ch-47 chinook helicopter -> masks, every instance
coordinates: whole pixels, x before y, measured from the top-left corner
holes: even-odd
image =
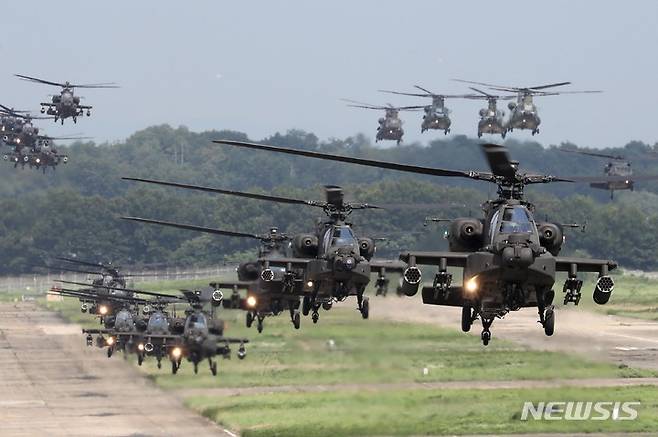
[[[573,179],[579,182],[589,182],[590,187],[597,189],[610,190],[610,199],[614,199],[614,191],[619,190],[634,190],[634,183],[639,181],[658,180],[658,175],[633,175],[631,163],[622,156],[576,150],[564,149],[559,149],[559,151],[609,159],[609,161],[604,168],[604,175],[601,177],[575,177]]]
[[[326,187],[326,201],[305,200],[252,193],[247,193],[193,185],[134,178],[125,179],[198,190],[282,203],[312,206],[322,208],[330,219],[317,223],[315,232],[295,235],[291,240],[292,256],[266,256],[259,258],[260,277],[264,283],[275,281],[281,276],[295,282],[301,279],[301,288],[298,295],[303,296],[302,305],[302,314],[306,316],[311,312],[313,323],[319,320],[319,308],[329,310],[334,302],[341,301],[350,296],[356,296],[360,313],[364,319],[369,317],[369,299],[363,294],[370,280],[370,274],[385,269],[393,270],[395,266],[384,260],[373,260],[375,249],[374,241],[369,238],[356,238],[351,224],[345,220],[355,210],[379,208],[365,203],[345,203],[341,187],[330,186]],[[299,288],[292,287],[293,292]],[[291,316],[295,317],[292,309]]]
[[[497,109],[497,100],[505,100],[514,99],[514,96],[510,96],[494,95],[473,87],[469,87],[474,91],[480,95],[471,95],[466,98],[475,99],[487,99],[487,108],[483,108],[479,110],[480,119],[478,123],[478,131],[477,135],[479,139],[484,134],[500,134],[503,139],[505,138],[507,131],[507,126],[504,118],[505,112]]]
[[[534,206],[522,198],[525,185],[556,182],[571,182],[573,179],[525,173],[518,171],[518,162],[510,160],[507,151],[503,146],[484,143],[482,147],[492,172],[452,170],[333,155],[316,152],[236,141],[218,140],[217,143],[252,149],[271,151],[427,175],[465,178],[490,182],[498,185],[498,199],[483,203],[484,219],[466,218],[453,220],[449,236],[450,252],[405,252],[399,257],[409,265],[403,274],[402,291],[409,296],[417,293],[422,277],[421,272],[417,265],[437,265],[438,269],[432,285],[422,289],[423,303],[462,307],[462,329],[467,332],[478,317],[482,320],[483,328],[481,335],[483,344],[488,344],[491,338],[490,327],[494,320],[523,307],[537,307],[540,321],[547,336],[553,335],[555,319],[552,303],[555,295],[553,288],[557,272],[568,272],[568,277],[564,284],[564,302],[578,303],[581,297],[582,280],[578,278],[578,272],[597,272],[599,276],[592,297],[597,304],[606,304],[615,286],[608,272],[618,266],[611,260],[563,257],[559,256],[563,242],[561,225],[552,223],[538,223],[533,219]],[[448,266],[463,268],[463,285],[452,287],[452,276],[447,270]]]
[[[383,106],[379,106],[345,99],[341,100],[351,103],[348,106],[352,107],[385,111],[384,117],[379,118],[376,138],[376,142],[386,140],[396,141],[397,145],[401,144],[404,133],[402,126],[403,122],[399,117],[399,111],[415,111],[423,109],[425,106],[410,106],[396,107],[390,104]]]
[[[603,92],[599,90],[577,91],[564,91],[558,92],[548,90],[551,88],[568,85],[572,82],[562,82],[550,84],[528,87],[512,87],[495,85],[479,82],[456,79],[453,80],[464,83],[486,86],[493,90],[514,93],[516,94],[516,103],[511,102],[507,105],[511,112],[507,124],[507,130],[511,132],[515,129],[524,130],[522,129],[530,130],[533,136],[539,133],[539,127],[541,123],[537,107],[533,101],[533,96],[550,96],[568,94],[582,94],[599,93]]]
[[[301,297],[302,281],[294,272],[286,272],[283,267],[271,267],[275,277],[267,281],[262,278],[263,264],[262,260],[275,259],[292,256],[290,245],[291,237],[286,234],[279,232],[277,228],[271,228],[267,234],[258,234],[246,233],[172,222],[134,217],[121,217],[124,219],[139,222],[159,225],[225,236],[256,239],[260,242],[257,261],[242,262],[237,269],[238,281],[223,280],[214,282],[209,285],[216,289],[228,289],[233,291],[233,295],[228,299],[224,299],[224,307],[246,310],[246,326],[250,328],[255,320],[258,333],[262,332],[264,319],[269,316],[278,315],[285,310],[289,310],[291,321],[296,330],[300,328],[300,320],[299,309]],[[134,178],[123,179],[157,183],[169,186],[167,182],[145,180]],[[246,290],[247,294],[243,299],[237,290]],[[217,190],[223,194],[234,193],[227,190]],[[172,186],[181,186],[172,182]]]
[[[87,117],[91,115],[92,106],[84,105],[79,104],[82,97],[74,95],[74,88],[118,88],[117,84],[111,83],[81,84],[72,84],[67,81],[63,83],[59,83],[28,76],[16,74],[15,76],[27,81],[60,87],[62,88],[60,94],[52,96],[51,102],[41,102],[41,112],[53,116],[55,123],[60,119],[62,126],[66,118],[72,118],[73,122],[77,123],[77,117],[81,116],[86,112]]]
[[[422,107],[425,113],[421,125],[421,134],[428,130],[443,130],[446,136],[450,131],[451,120],[449,115],[451,111],[445,106],[445,99],[460,98],[468,98],[472,96],[467,94],[461,95],[436,94],[418,85],[413,85],[423,93],[409,93],[385,90],[378,90],[382,92],[400,95],[419,97],[428,97],[432,99],[432,104]]]

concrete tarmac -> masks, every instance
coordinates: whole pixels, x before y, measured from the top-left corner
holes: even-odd
[[[192,435],[196,437],[207,436],[232,436],[212,422],[185,408],[174,394],[163,392],[141,374],[135,367],[118,356],[109,359],[96,348],[86,348],[79,326],[66,323],[55,314],[44,310],[33,302],[0,303],[0,433],[3,437],[14,436],[170,436]]]

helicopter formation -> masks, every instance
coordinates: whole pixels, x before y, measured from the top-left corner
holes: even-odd
[[[56,140],[80,140],[89,138],[80,136],[64,136],[56,137],[40,134],[40,129],[33,124],[33,120],[44,120],[51,119],[63,125],[65,119],[71,118],[75,124],[78,118],[84,114],[90,117],[92,106],[81,104],[81,97],[74,94],[75,88],[118,88],[115,83],[82,84],[59,83],[28,76],[16,74],[15,76],[26,81],[61,87],[60,93],[52,96],[50,102],[42,102],[40,112],[46,115],[36,116],[25,110],[17,110],[0,104],[0,128],[2,144],[11,150],[3,154],[3,160],[13,163],[15,167],[40,169],[45,173],[48,168],[54,169],[61,163],[68,163],[69,157],[65,154],[59,153],[52,143]]]
[[[572,82],[563,82],[527,87],[513,87],[496,85],[459,79],[452,79],[458,82],[486,87],[493,92],[489,92],[473,87],[469,87],[473,94],[438,94],[418,85],[413,86],[421,92],[405,92],[386,90],[379,90],[380,92],[399,95],[432,99],[430,104],[413,106],[375,105],[344,99],[352,107],[384,111],[384,117],[378,119],[376,142],[384,140],[393,140],[400,145],[404,134],[403,123],[399,116],[400,111],[424,111],[421,123],[421,133],[431,130],[443,131],[445,135],[449,134],[452,123],[450,116],[451,111],[445,104],[446,99],[486,100],[488,106],[479,110],[479,119],[477,129],[478,139],[484,134],[500,135],[504,139],[508,133],[516,130],[530,130],[532,135],[538,134],[541,121],[533,97],[569,94],[587,94],[603,92],[598,90],[576,91],[553,91],[552,88],[570,85]],[[509,116],[505,119],[505,113],[497,108],[497,100],[516,100],[508,103]],[[507,94],[492,94],[502,92]]]

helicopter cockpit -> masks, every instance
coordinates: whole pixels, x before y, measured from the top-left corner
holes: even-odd
[[[493,244],[497,231],[503,234],[523,234],[536,235],[536,226],[530,212],[523,206],[517,205],[515,206],[508,206],[503,209],[496,212],[492,218],[490,229],[490,237]]]
[[[632,176],[632,170],[631,166],[629,162],[612,162],[607,164],[605,168],[605,174],[609,176]]]
[[[322,242],[322,252],[326,254],[337,250],[338,249],[348,248],[355,252],[358,252],[358,242],[351,228],[345,225],[335,225],[326,229]]]

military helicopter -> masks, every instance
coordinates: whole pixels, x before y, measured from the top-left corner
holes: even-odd
[[[46,113],[53,116],[56,123],[60,119],[62,126],[66,118],[72,118],[73,122],[77,123],[77,117],[81,116],[86,112],[87,117],[91,115],[92,106],[84,105],[79,104],[81,97],[74,95],[74,88],[118,88],[117,84],[111,83],[83,84],[72,84],[67,81],[63,83],[53,82],[33,77],[23,75],[15,74],[15,76],[27,81],[60,87],[62,88],[60,95],[53,95],[50,103],[45,102],[41,104],[41,113]]]
[[[279,315],[284,310],[289,310],[291,321],[295,329],[300,329],[300,319],[299,310],[302,281],[297,274],[286,273],[284,268],[278,267],[270,269],[274,272],[274,278],[268,281],[262,280],[263,262],[259,261],[242,262],[237,269],[238,281],[217,281],[210,284],[215,289],[233,289],[233,296],[229,299],[224,299],[225,307],[246,310],[246,327],[251,327],[253,322],[257,321],[257,329],[259,333],[263,330],[264,319],[269,316]],[[225,236],[256,239],[260,241],[258,260],[292,256],[290,245],[291,237],[286,234],[279,232],[277,228],[271,228],[267,234],[253,234],[172,222],[134,217],[122,217],[122,219],[144,223],[153,224]],[[182,185],[159,181],[155,181],[136,178],[123,178],[130,180],[177,186]],[[246,298],[242,298],[237,290],[247,290]],[[225,190],[217,190],[226,194]]]
[[[604,179],[597,177],[580,177],[574,178],[580,182],[589,182],[590,187],[598,189],[610,190],[610,198],[614,199],[614,191],[619,190],[634,190],[634,182],[638,180],[653,180],[658,179],[658,176],[648,175],[639,175],[633,176],[633,172],[631,167],[631,163],[622,156],[599,153],[565,149],[558,149],[563,152],[575,153],[583,155],[604,158],[610,161],[604,166]]]
[[[378,106],[346,99],[341,100],[351,103],[348,106],[352,107],[385,111],[385,115],[378,120],[379,126],[377,129],[376,142],[386,140],[396,141],[397,145],[401,144],[404,133],[402,126],[403,122],[399,117],[399,111],[413,111],[423,109],[423,106],[410,106],[396,107],[390,104],[383,106]]]
[[[597,272],[599,276],[592,297],[597,304],[607,304],[614,288],[614,282],[608,272],[618,267],[614,261],[598,259],[559,257],[563,241],[561,227],[553,223],[538,223],[533,219],[534,205],[522,199],[525,186],[533,184],[559,182],[572,182],[571,178],[522,173],[518,169],[518,162],[510,160],[506,149],[502,146],[484,143],[482,147],[492,172],[450,170],[320,153],[309,151],[235,141],[222,140],[214,142],[239,147],[277,152],[427,175],[465,178],[490,182],[498,185],[498,198],[484,203],[483,208],[485,215],[484,219],[466,218],[452,221],[449,237],[450,252],[405,252],[399,258],[409,264],[403,275],[402,291],[409,296],[417,293],[422,277],[418,264],[437,265],[438,269],[432,286],[422,288],[423,303],[462,307],[462,330],[469,331],[474,320],[481,317],[483,328],[480,338],[486,346],[491,338],[490,327],[494,320],[520,308],[536,306],[546,335],[553,335],[555,319],[552,303],[555,295],[553,288],[557,272],[568,272],[568,277],[564,284],[565,304],[571,302],[578,304],[581,297],[582,280],[577,277],[578,272]],[[463,286],[452,286],[452,275],[446,270],[449,266],[463,268]]]
[[[479,110],[480,119],[478,123],[478,139],[484,134],[500,134],[503,139],[505,138],[507,131],[507,127],[504,118],[505,112],[497,109],[497,100],[503,100],[514,99],[514,96],[510,96],[494,95],[473,87],[469,87],[474,91],[480,95],[471,95],[466,98],[473,99],[487,99],[487,108],[483,108]]]
[[[497,91],[516,93],[516,103],[511,102],[507,105],[511,112],[507,124],[507,130],[511,132],[515,129],[525,129],[530,130],[533,136],[539,133],[539,127],[541,123],[537,108],[533,101],[533,96],[550,96],[566,94],[580,94],[599,93],[603,92],[599,90],[577,91],[565,91],[561,92],[549,91],[544,91],[551,88],[563,86],[571,84],[571,82],[562,82],[550,84],[528,87],[509,87],[459,79],[452,79],[459,82],[485,86]]]
[[[303,277],[300,293],[303,297],[302,306],[302,315],[312,314],[312,321],[316,324],[319,319],[319,308],[330,310],[334,302],[343,300],[350,296],[356,296],[359,310],[364,320],[369,314],[369,300],[363,293],[370,280],[371,271],[379,271],[390,263],[371,260],[375,251],[374,241],[369,238],[357,239],[347,218],[354,210],[369,209],[380,209],[376,206],[363,203],[344,203],[342,188],[334,186],[326,186],[326,201],[306,200],[252,193],[247,193],[200,186],[133,178],[125,179],[231,195],[290,204],[304,205],[322,208],[330,220],[317,222],[315,232],[306,234],[297,234],[292,240],[293,257],[283,256],[262,256],[257,262],[263,266],[259,276],[265,283],[274,281],[281,276],[296,281]]]
[[[450,131],[451,120],[449,115],[451,111],[445,106],[445,99],[452,98],[467,98],[471,96],[466,94],[462,95],[454,95],[436,94],[418,85],[413,85],[423,93],[410,93],[386,90],[378,90],[382,92],[400,95],[419,97],[428,97],[432,99],[431,105],[424,106],[423,109],[425,113],[421,126],[421,134],[428,130],[443,130],[446,136]]]

